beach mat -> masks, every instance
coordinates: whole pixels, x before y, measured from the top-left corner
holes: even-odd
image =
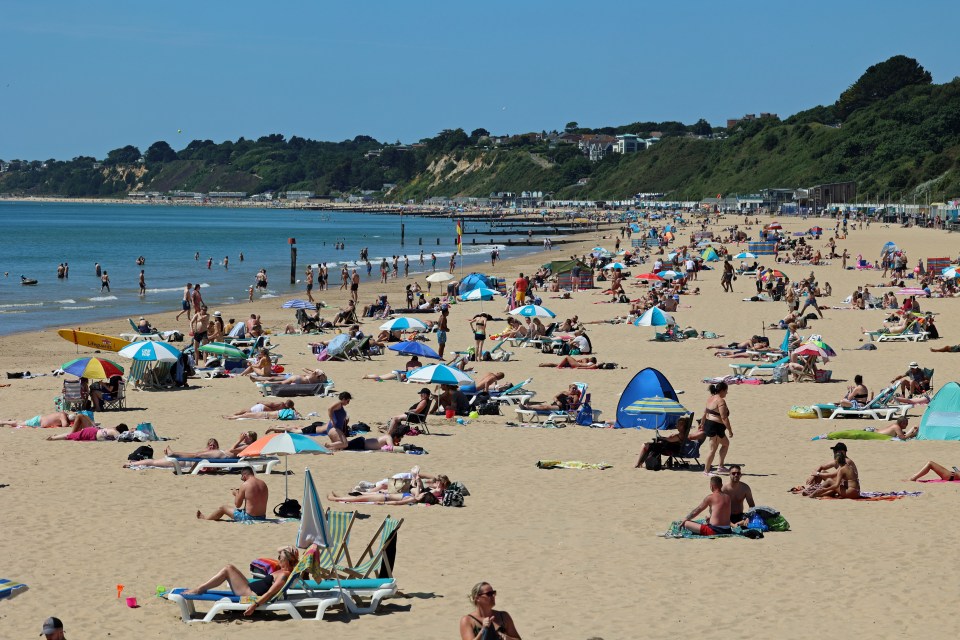
[[[601,470],[611,468],[613,465],[604,462],[596,463],[588,463],[577,461],[541,460],[535,464],[539,469],[596,469]]]
[[[851,500],[832,496],[828,496],[817,498],[821,500],[845,500],[857,502],[886,501],[892,501],[908,497],[919,497],[923,492],[895,491],[893,492],[861,492],[860,498]]]
[[[656,535],[668,539],[706,539],[735,538],[750,539],[744,533],[745,530],[737,526],[732,527],[733,533],[717,535],[705,536],[694,534],[683,527],[681,521],[673,521],[666,532],[661,533]],[[700,524],[704,523],[705,519],[694,521]]]
[[[960,478],[955,479],[951,481],[946,480],[942,478],[937,478],[933,479],[921,479],[917,482],[926,483],[960,483]]]

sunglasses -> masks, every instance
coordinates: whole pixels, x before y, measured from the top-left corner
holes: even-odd
[[[493,591],[486,592],[482,592],[478,593],[478,596],[494,596],[498,595],[496,590],[491,590]]]

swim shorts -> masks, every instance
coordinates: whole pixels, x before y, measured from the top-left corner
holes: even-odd
[[[447,332],[445,331],[439,330],[436,332],[436,336],[438,344],[445,344],[447,341]]]
[[[250,412],[253,413],[257,413],[264,412],[266,408],[264,404],[263,403],[259,403],[254,405],[250,408]]]
[[[701,524],[699,534],[704,536],[719,535],[728,535],[732,534],[732,529],[729,527],[724,527],[716,525]]]
[[[286,408],[278,411],[278,419],[283,420],[292,420],[296,418],[296,412],[292,409]]]
[[[28,420],[24,423],[26,426],[33,427],[41,427],[41,417],[42,416],[38,415]]]
[[[312,291],[313,287],[313,284],[307,284],[306,287],[306,291]]]
[[[960,352],[960,345],[955,345],[950,347],[950,352],[953,353]]]
[[[238,508],[234,510],[232,516],[234,521],[239,522],[244,522],[263,521],[266,519],[265,516],[254,516],[250,515],[243,509]]]
[[[183,300],[182,303],[182,310],[187,311],[191,310],[190,309],[190,304],[187,300]]]
[[[199,333],[194,333],[194,341],[197,342],[201,342],[207,339],[207,332],[201,332]]]
[[[359,285],[355,283],[353,283],[351,285],[351,289],[349,290],[356,292],[354,291],[358,291],[358,287]]]
[[[365,450],[365,438],[362,436],[358,436],[348,441],[347,450],[357,451],[358,450]]]

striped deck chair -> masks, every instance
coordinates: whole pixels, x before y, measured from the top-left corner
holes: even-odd
[[[397,533],[403,522],[403,519],[395,520],[388,515],[378,529],[356,562],[351,559],[349,553],[345,554],[347,565],[338,565],[337,570],[349,578],[368,578],[372,576],[382,578],[393,577],[393,564],[396,553]]]
[[[28,589],[27,585],[7,579],[0,578],[0,600],[13,597],[17,594]]]
[[[135,360],[129,365],[127,375],[127,384],[131,385],[132,388],[139,389],[144,386],[144,377],[146,376],[151,364],[149,361]]]
[[[338,562],[346,556],[350,533],[357,514],[356,511],[349,512],[333,511],[328,507],[325,517],[327,523],[328,547],[320,548],[317,560],[318,579],[330,575],[335,575]]]

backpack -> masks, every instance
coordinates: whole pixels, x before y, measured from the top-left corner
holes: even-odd
[[[284,518],[288,518],[301,519],[301,504],[295,499],[289,498],[277,505],[274,509],[274,513],[277,517]]]
[[[153,458],[154,454],[153,448],[148,445],[143,445],[134,450],[133,452],[128,455],[128,460],[134,462],[140,461]]]
[[[662,460],[660,454],[650,453],[647,457],[644,464],[646,469],[652,471],[658,471],[662,469]]]
[[[441,500],[442,506],[449,507],[464,507],[464,495],[460,487],[456,486],[456,483],[445,490]]]
[[[478,405],[476,409],[479,415],[501,415],[500,407],[498,402],[492,401],[494,402],[488,401]]]

